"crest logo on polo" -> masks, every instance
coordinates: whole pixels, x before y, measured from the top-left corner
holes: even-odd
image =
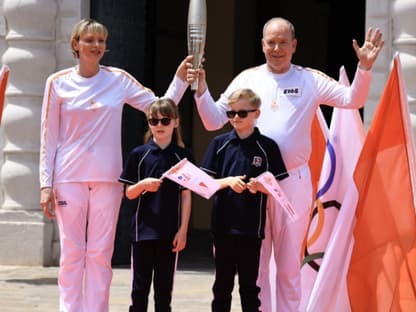
[[[262,158],[259,156],[254,156],[253,158],[252,165],[254,165],[256,167],[260,167],[262,164]]]

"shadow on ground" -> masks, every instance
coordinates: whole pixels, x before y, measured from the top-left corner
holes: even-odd
[[[22,284],[35,285],[40,285],[38,286],[47,285],[57,285],[57,278],[30,278],[26,279],[11,279],[5,280],[5,282],[10,283]]]
[[[178,270],[189,270],[194,271],[209,272],[214,271],[214,264],[212,254],[212,244],[211,235],[208,230],[197,230],[193,229],[189,231],[188,236],[187,247],[180,253],[179,257],[178,266]],[[113,268],[130,268],[130,258],[125,257],[120,261],[121,258],[117,258],[113,257]]]
[[[207,271],[214,271],[214,264],[212,254],[212,243],[211,236],[209,231],[195,230],[191,230],[188,237],[187,247],[180,254],[178,266],[178,269],[188,270]]]

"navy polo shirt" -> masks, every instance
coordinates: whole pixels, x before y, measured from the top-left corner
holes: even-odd
[[[131,231],[132,240],[136,242],[143,240],[151,240],[158,239],[172,241],[180,226],[181,208],[181,194],[182,187],[176,183],[166,178],[161,184],[157,192],[147,192],[138,197],[137,209],[133,217]],[[193,158],[189,150],[180,147],[173,142],[163,150],[152,140],[148,143],[137,147],[131,151],[129,155],[123,171],[119,179],[120,182],[127,184],[132,185],[145,178],[151,177],[156,178],[160,178],[163,173],[179,162],[183,157],[193,162]]]
[[[201,168],[216,179],[234,176],[246,175],[246,183],[251,178],[256,177],[266,171],[271,172],[276,178],[280,180],[288,176],[287,171],[278,146],[273,140],[260,134],[258,128],[255,128],[253,134],[244,139],[240,139],[235,130],[215,137],[210,144],[203,161]],[[214,234],[228,234],[254,236],[260,238],[264,238],[264,232],[266,204],[267,195],[260,192],[253,194],[246,190],[241,193],[234,192],[229,186],[215,193],[212,214],[211,227]]]

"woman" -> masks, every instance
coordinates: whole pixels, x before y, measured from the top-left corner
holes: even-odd
[[[121,123],[123,104],[127,103],[137,109],[145,111],[157,98],[152,91],[144,87],[128,73],[120,69],[99,65],[105,52],[108,32],[105,26],[92,19],[83,19],[74,26],[70,39],[70,43],[73,54],[80,62],[77,66],[54,73],[47,79],[42,109],[40,164],[40,203],[45,215],[50,219],[56,215],[60,236],[60,268],[58,281],[60,292],[60,311],[108,311],[109,290],[112,277],[111,260],[116,227],[122,193],[122,184],[117,182],[122,167],[121,144]],[[177,105],[188,85],[186,81],[186,58],[179,66],[175,76],[166,93]]]

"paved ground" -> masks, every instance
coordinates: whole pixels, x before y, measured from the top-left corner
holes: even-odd
[[[32,267],[0,266],[0,312],[58,312],[58,290],[57,281],[58,267]],[[202,232],[193,232],[186,248],[180,255],[177,273],[175,279],[172,307],[174,312],[210,312],[211,291],[214,275],[214,271],[209,234]],[[128,265],[114,265],[114,273],[110,296],[110,312],[127,312],[130,299],[130,271]],[[241,311],[238,293],[238,286],[236,286],[233,295],[233,303],[232,312]],[[150,303],[148,312],[154,312],[153,307]]]
[[[58,271],[58,267],[28,267],[0,266],[0,311],[5,312],[54,312],[58,311],[58,291],[56,275]],[[184,312],[210,311],[211,289],[213,277],[213,271],[203,268],[199,270],[181,269],[177,272],[173,300],[173,311]],[[115,268],[112,286],[111,285],[110,308],[110,312],[128,312],[130,285],[130,273],[128,268]],[[238,295],[235,290],[233,304],[233,312],[241,311]],[[153,312],[153,307],[148,311]]]

